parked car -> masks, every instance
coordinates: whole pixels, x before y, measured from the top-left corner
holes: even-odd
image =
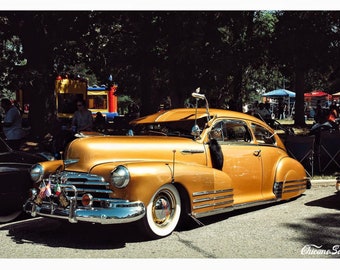
[[[0,223],[9,222],[14,220],[23,213],[23,206],[28,197],[30,188],[32,188],[33,184],[30,175],[30,170],[33,164],[38,162],[53,159],[48,153],[39,153],[35,154],[12,150],[0,136]]]
[[[127,133],[131,136],[90,136],[73,140],[65,150],[64,160],[41,162],[32,167],[31,175],[35,185],[25,205],[25,210],[33,216],[40,216],[67,220],[72,223],[81,222],[111,224],[136,222],[152,239],[168,236],[179,226],[183,226],[204,217],[252,206],[290,200],[303,194],[311,185],[302,165],[287,154],[285,146],[271,127],[259,119],[247,114],[226,110],[209,108],[207,100],[203,94],[193,93],[193,98],[206,101],[206,108],[185,108],[162,111],[131,121],[133,129]]]

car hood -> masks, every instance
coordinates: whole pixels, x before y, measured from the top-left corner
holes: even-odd
[[[68,166],[68,170],[89,171],[96,165],[108,163],[119,163],[152,161],[163,162],[171,162],[175,159],[178,162],[188,162],[206,165],[206,155],[205,146],[200,143],[188,138],[160,136],[100,136],[98,137],[79,138],[71,142],[66,150],[65,159],[78,159],[77,163]]]
[[[31,164],[35,164],[35,163],[47,160],[47,159],[42,156],[35,154],[28,153],[21,151],[16,151],[12,150],[14,151],[10,151],[3,153],[0,154],[0,162],[12,163]]]

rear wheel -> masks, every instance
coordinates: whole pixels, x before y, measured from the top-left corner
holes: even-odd
[[[151,199],[146,209],[146,214],[143,220],[143,228],[151,238],[157,238],[164,237],[172,233],[176,227],[179,221],[181,213],[181,203],[180,196],[178,190],[174,186],[170,184],[166,184],[157,190]]]

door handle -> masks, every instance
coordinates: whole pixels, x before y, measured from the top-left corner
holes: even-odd
[[[253,156],[260,156],[261,154],[261,150],[257,150],[256,151],[255,150],[253,154],[255,155]]]

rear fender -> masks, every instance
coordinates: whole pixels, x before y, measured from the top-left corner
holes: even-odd
[[[277,197],[286,200],[297,196],[301,194],[306,190],[307,184],[309,180],[307,176],[304,168],[301,163],[294,159],[290,157],[283,157],[278,164],[275,178],[274,191]]]
[[[294,180],[298,179],[302,179],[306,178],[306,173],[304,168],[301,163],[294,159],[290,157],[283,157],[279,162],[277,167],[276,176],[276,181]]]

